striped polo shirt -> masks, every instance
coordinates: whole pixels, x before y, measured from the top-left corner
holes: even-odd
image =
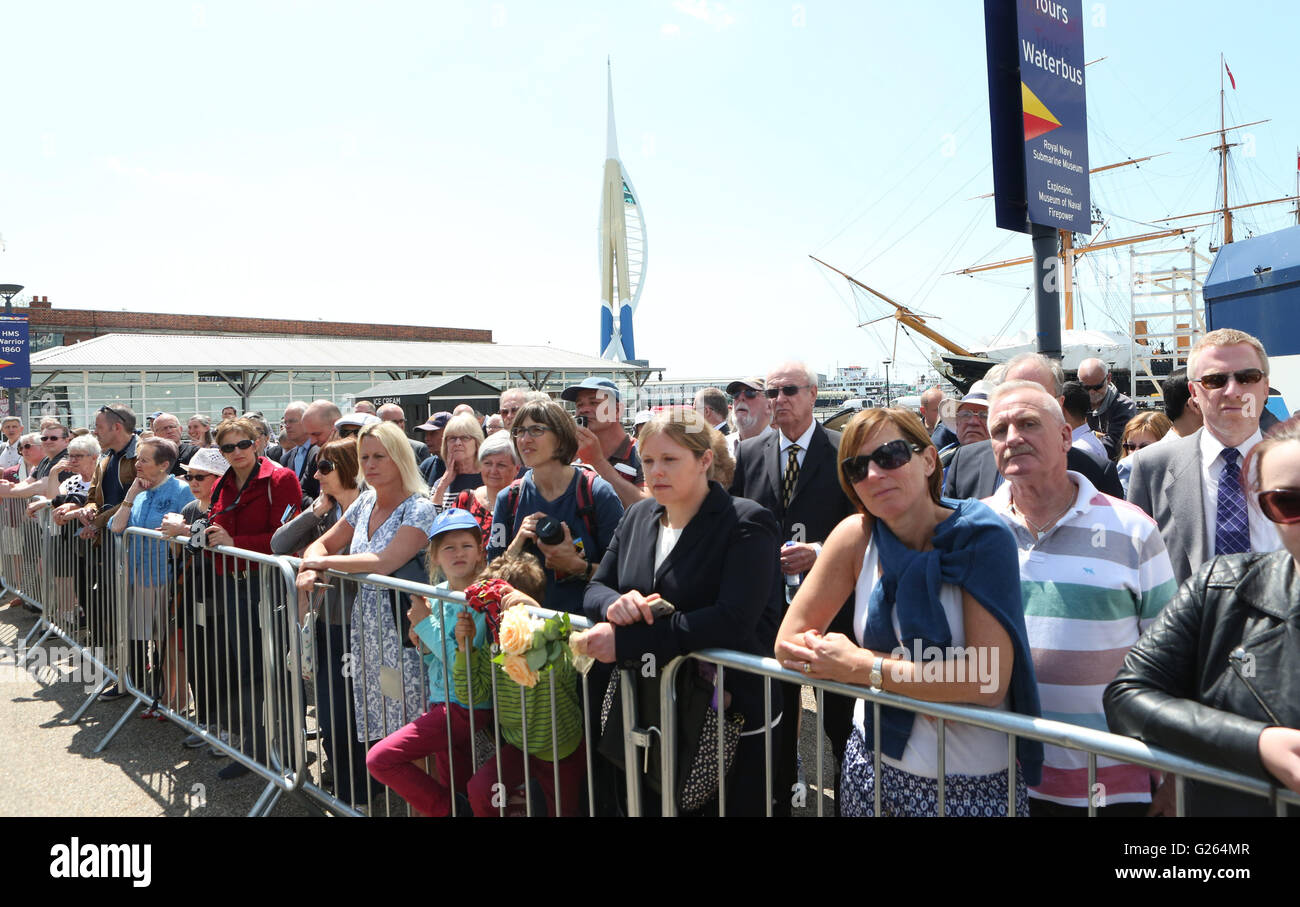
[[[1176,591],[1172,567],[1156,523],[1135,505],[1099,492],[1082,474],[1067,472],[1079,491],[1070,510],[1037,541],[1011,512],[1011,484],[1006,482],[985,502],[1000,514],[1015,536],[1019,552],[1023,606],[1044,718],[1107,731],[1102,699],[1105,688],[1117,674],[1128,651]],[[1069,806],[1088,806],[1087,754],[1046,744],[1041,785],[1030,789],[1030,795]],[[1150,801],[1152,770],[1097,757],[1097,782],[1102,785],[1098,804]]]

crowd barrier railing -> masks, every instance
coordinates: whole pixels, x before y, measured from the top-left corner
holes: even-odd
[[[974,726],[1006,734],[1009,771],[1006,816],[1016,816],[1016,743],[1022,738],[1076,750],[1087,754],[1089,816],[1095,816],[1100,798],[1096,794],[1098,756],[1174,774],[1176,815],[1185,816],[1184,781],[1192,779],[1269,799],[1279,817],[1287,815],[1288,805],[1300,805],[1300,794],[1259,779],[1200,762],[1126,737],[1067,723],[978,706],[930,702],[838,682],[814,679],[782,667],[777,659],[721,649],[708,649],[673,659],[661,672],[660,687],[662,726],[659,730],[664,753],[676,753],[681,729],[677,704],[676,675],[694,662],[715,665],[715,702],[724,702],[728,670],[764,677],[767,813],[771,816],[773,795],[771,685],[774,680],[810,686],[816,691],[817,790],[824,790],[822,747],[824,728],[822,698],[825,693],[841,694],[864,701],[873,711],[874,739],[872,743],[874,816],[882,816],[881,729],[881,706],[892,706],[936,720],[937,813],[945,816],[947,786],[945,728],[948,722]],[[661,791],[676,791],[681,767],[673,758],[662,759]],[[723,734],[717,734],[717,763],[720,789],[726,784]],[[663,796],[662,809],[665,816],[678,814],[675,796]],[[823,797],[817,796],[817,813],[823,815]],[[720,814],[725,814],[725,797],[719,799]],[[794,721],[783,721],[787,731],[794,727]],[[783,719],[791,717],[788,704]]]
[[[601,693],[585,670],[576,671],[582,777],[562,775],[559,737],[561,692],[550,673],[539,702],[515,691],[496,667],[475,670],[475,659],[464,659],[464,695],[471,704],[485,697],[492,710],[468,709],[468,748],[454,743],[451,703],[455,654],[441,636],[442,697],[431,703],[424,656],[436,654],[403,644],[404,616],[417,595],[434,608],[466,608],[464,595],[392,577],[325,572],[310,590],[296,588],[298,560],[221,546],[186,553],[185,541],[140,528],[83,539],[76,524],[56,527],[45,511],[8,527],[16,509],[0,503],[0,526],[13,530],[0,550],[0,584],[43,610],[32,632],[61,638],[95,668],[100,682],[71,720],[78,719],[109,682],[117,682],[133,701],[95,750],[100,752],[142,706],[257,774],[266,784],[250,815],[266,815],[285,792],[339,816],[392,815],[412,809],[370,775],[366,763],[378,743],[442,703],[445,751],[431,751],[425,768],[450,790],[452,816],[470,808],[461,794],[476,777],[491,789],[491,808],[497,813],[547,814],[555,802],[569,815],[585,793],[588,814],[596,813],[596,744]],[[619,674],[625,813],[636,817],[645,811],[642,788],[650,748],[661,747],[660,791],[675,791],[683,768],[675,758],[681,734],[675,678],[690,663],[714,665],[715,702],[725,702],[729,671],[758,675],[764,682],[764,783],[770,815],[774,791],[773,680],[812,687],[816,693],[816,789],[823,792],[823,696],[829,692],[863,700],[874,712],[873,768],[880,775],[880,707],[892,706],[936,720],[939,815],[947,811],[945,726],[957,722],[1006,734],[1010,770],[1006,815],[1016,815],[1016,741],[1024,737],[1086,753],[1089,791],[1094,791],[1099,756],[1174,774],[1177,815],[1185,814],[1184,780],[1191,779],[1267,798],[1281,816],[1300,796],[1285,789],[1123,737],[1074,725],[975,706],[935,703],[804,676],[781,667],[775,659],[711,648],[675,659],[660,671],[659,727],[644,727],[638,719],[634,672]],[[501,718],[504,692],[519,714],[513,737],[541,758],[507,761]],[[800,706],[786,706],[782,732],[793,732]],[[675,796],[661,797],[662,815],[678,813]],[[716,734],[719,772],[725,770],[724,735]],[[591,626],[583,617],[569,615],[575,632]],[[882,784],[874,787],[875,815],[881,815]],[[538,721],[549,726],[549,741],[537,738]],[[556,613],[535,608],[536,618]],[[725,795],[716,806],[726,815]],[[818,816],[825,798],[816,796]]]

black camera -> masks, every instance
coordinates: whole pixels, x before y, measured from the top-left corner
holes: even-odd
[[[539,542],[549,545],[555,545],[564,541],[564,526],[562,522],[554,517],[547,515],[538,519],[535,528],[535,533]]]
[[[588,427],[588,423],[589,421],[587,416],[581,414],[574,417],[577,425],[585,428]]]

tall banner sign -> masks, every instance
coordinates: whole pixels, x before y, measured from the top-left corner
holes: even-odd
[[[1092,231],[1089,183],[1082,0],[985,0],[986,40],[995,185],[995,213],[998,227],[1029,233],[1031,224],[1085,234]]]
[[[0,315],[0,388],[29,388],[31,384],[28,319],[26,315]]]

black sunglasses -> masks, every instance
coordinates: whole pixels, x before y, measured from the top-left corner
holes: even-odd
[[[317,460],[317,471],[322,475],[330,475],[335,469],[335,465],[332,461],[324,459]]]
[[[356,427],[345,426],[339,428],[338,431],[340,438],[344,438],[353,437],[359,434],[360,429]]]
[[[746,388],[732,395],[733,401],[742,398],[751,400],[759,396],[761,392],[758,390],[750,388]]]
[[[811,385],[785,385],[780,387],[768,388],[763,391],[764,395],[770,399],[776,399],[782,392],[788,397],[796,396],[800,390],[806,389],[811,387]]]
[[[63,440],[63,436],[41,436],[40,440],[43,442],[51,442]]]
[[[1096,384],[1089,384],[1083,383],[1083,388],[1088,391],[1097,391],[1103,389],[1107,384],[1107,382],[1104,378],[1102,381]]]
[[[1125,451],[1131,453],[1143,449],[1147,446],[1150,446],[1150,442],[1141,444],[1130,442],[1125,442],[1121,445]]]
[[[1283,524],[1294,524],[1300,522],[1300,490],[1294,489],[1276,489],[1258,493],[1258,500],[1260,508],[1266,517],[1273,522]]]
[[[859,455],[842,460],[841,465],[845,475],[851,483],[855,484],[867,478],[870,463],[874,461],[882,468],[888,470],[898,469],[910,461],[914,452],[919,453],[924,449],[920,446],[901,439],[884,443],[869,454]]]
[[[218,449],[224,454],[228,454],[233,453],[236,449],[241,450],[246,450],[252,447],[256,443],[252,440],[248,439],[244,439],[238,442],[221,444]]]
[[[1264,376],[1262,369],[1252,368],[1228,373],[1213,373],[1204,375],[1198,379],[1194,379],[1208,389],[1220,389],[1226,386],[1229,377],[1235,378],[1238,383],[1244,385],[1251,385],[1259,382]]]

